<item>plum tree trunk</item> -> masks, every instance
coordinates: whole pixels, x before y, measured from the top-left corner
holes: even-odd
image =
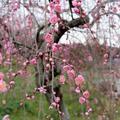
[[[44,73],[43,71],[38,71],[38,68],[35,67],[36,73],[37,73],[36,76],[36,86],[39,87],[42,85],[43,85],[42,82],[42,80],[39,81],[40,78],[44,78],[44,85],[46,85],[45,89],[47,90],[46,94],[45,95],[47,100],[49,104],[50,105],[51,105],[53,97],[51,96],[53,96],[52,87],[53,86],[47,85],[45,81],[47,80],[45,79],[47,78],[43,77]],[[61,119],[62,120],[70,120],[70,116],[68,111],[64,103],[63,96],[60,90],[60,85],[57,85],[53,87],[54,92],[56,93],[55,96],[60,98],[59,107],[60,105],[59,110],[62,114],[63,112],[63,115],[60,115]],[[60,75],[60,71],[54,76],[55,77],[57,76]],[[51,80],[51,75],[50,75],[52,73],[49,73],[48,77],[49,75],[50,82]],[[41,63],[39,67],[41,68],[43,66]],[[38,73],[39,72],[41,73]]]

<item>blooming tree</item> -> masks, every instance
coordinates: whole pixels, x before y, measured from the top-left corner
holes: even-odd
[[[45,95],[50,106],[50,108],[55,108],[60,115],[62,120],[70,120],[69,114],[64,104],[63,95],[60,89],[61,86],[70,82],[73,86],[75,92],[79,95],[78,103],[82,104],[86,104],[88,114],[92,109],[90,106],[89,97],[90,99],[90,94],[88,90],[84,89],[85,81],[84,74],[83,76],[81,71],[77,72],[74,66],[67,61],[63,54],[63,46],[59,42],[63,35],[67,34],[71,30],[86,29],[87,33],[88,41],[89,45],[92,44],[98,45],[98,41],[99,37],[97,32],[95,32],[92,29],[96,23],[99,24],[103,16],[108,16],[113,20],[115,15],[119,19],[120,17],[118,13],[120,12],[120,7],[119,0],[98,0],[94,1],[95,5],[88,13],[84,7],[84,1],[80,0],[51,0],[49,1],[45,0],[40,2],[29,0],[7,0],[0,3],[1,10],[0,21],[0,66],[9,68],[7,73],[0,72],[0,93],[8,92],[14,87],[15,83],[15,77],[20,76],[26,76],[29,66],[34,67],[35,71],[31,74],[34,74],[35,79],[36,87],[33,91],[33,97],[37,91],[38,92]],[[16,59],[16,64],[20,65],[16,71],[12,70]],[[113,28],[119,26],[115,26],[116,24],[109,22],[109,26]],[[106,63],[109,56],[106,52],[104,56]],[[93,61],[92,55],[88,55],[88,60]],[[34,98],[26,94],[26,99],[30,99]],[[5,78],[10,80],[5,83]],[[93,41],[90,41],[89,34]],[[114,3],[116,7],[111,7]],[[58,76],[58,80],[54,79]],[[69,7],[65,6],[69,5]],[[68,18],[66,17],[68,14]]]

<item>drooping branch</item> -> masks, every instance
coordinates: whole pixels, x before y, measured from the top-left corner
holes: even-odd
[[[100,8],[106,4],[115,2],[119,2],[119,0],[107,0],[103,2],[101,2],[94,7],[89,13],[90,14],[96,11],[96,12],[100,10]]]
[[[44,79],[44,84],[42,85],[46,85],[47,92],[46,95],[47,99],[48,97],[49,104],[51,104],[51,100],[53,95],[52,86],[53,88],[54,92],[56,93],[55,96],[60,98],[60,101],[59,106],[60,104],[59,110],[62,114],[63,113],[65,114],[60,118],[63,120],[69,120],[70,118],[65,106],[64,107],[63,96],[61,92],[59,83],[58,85],[50,86],[52,85],[50,85],[46,83],[46,78],[47,80],[48,78],[47,82],[48,80],[51,81],[52,79],[52,70],[47,74],[47,78],[46,77],[46,75],[44,75],[44,62],[42,58],[38,63],[36,67],[35,66],[36,76],[36,86],[39,87],[40,87],[41,83],[39,82],[42,82]],[[88,16],[83,17],[85,18],[77,18],[68,22],[68,21],[63,20],[59,23],[58,28],[58,33],[57,31],[54,35],[54,42],[57,43],[58,43],[60,39],[64,34],[66,32],[72,28],[75,27],[80,27],[78,26],[83,25],[89,22],[89,20]],[[36,40],[37,46],[38,46],[40,50],[43,44],[44,45],[43,43],[45,43],[43,39],[43,34],[41,35],[40,33],[42,29],[43,31],[44,27],[45,26],[39,27],[38,25],[38,28],[36,36]],[[55,60],[56,67],[55,65],[54,72],[54,77],[55,77],[59,75],[60,75],[61,71],[58,64],[57,64]],[[39,66],[39,70],[38,68]],[[56,73],[58,74],[55,74]]]
[[[100,3],[95,5],[95,6],[88,14],[88,15],[91,14],[93,18],[93,19],[97,17],[99,17],[99,13],[101,8],[105,6],[107,4],[111,3],[120,2],[119,0],[105,0],[107,1],[100,2]]]
[[[92,27],[96,22],[97,21],[100,19],[102,18],[100,17],[107,15],[105,16],[112,14],[110,15],[114,15],[117,16],[120,20],[120,14],[109,11],[107,12],[106,12],[102,14],[99,15],[99,19],[95,19],[90,23],[90,27]]]
[[[72,28],[75,27],[80,27],[78,26],[83,25],[89,22],[89,20],[88,16],[83,17],[85,18],[77,18],[68,22],[68,21],[63,20],[60,22],[58,27],[58,31],[54,33],[54,43],[58,43],[60,39],[64,34],[66,32]],[[43,76],[44,74],[44,70],[43,61],[42,58],[40,61],[39,68],[43,68],[40,71],[40,75],[38,71],[36,71],[37,75],[36,73],[36,81],[38,88],[40,83],[39,81],[39,77],[42,76],[44,77],[44,84],[46,87],[47,93],[45,95],[50,105],[51,103],[53,98],[52,97],[53,95],[52,86],[47,84],[47,82],[52,80],[52,71],[50,71],[47,75],[47,79],[46,76]],[[63,100],[63,96],[60,89],[60,85],[58,84],[59,85],[54,85],[53,88],[54,92],[56,93],[55,96],[60,98],[59,106],[59,111],[62,113],[64,113],[63,117],[62,115],[61,118],[63,120],[70,120],[70,117],[68,112],[64,104]],[[40,50],[44,44],[45,46],[43,38],[43,34],[40,34],[41,30],[45,29],[43,25],[42,27],[38,28],[36,36],[36,40]],[[54,77],[59,76],[61,73],[61,69],[57,63],[55,61],[54,73]],[[36,68],[35,70],[37,70]],[[40,80],[42,81],[42,79]]]

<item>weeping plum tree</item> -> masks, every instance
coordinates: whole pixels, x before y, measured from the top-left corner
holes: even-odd
[[[87,29],[96,44],[98,39],[92,30],[95,23],[98,23],[102,16],[106,16],[110,14],[120,17],[115,10],[109,11],[105,11],[106,4],[110,3],[117,2],[117,0],[113,1],[112,0],[102,1],[97,0],[93,9],[89,13],[85,12],[83,5],[83,1],[79,0],[68,1],[66,0],[49,0],[51,1],[44,0],[39,2],[30,0],[7,0],[0,3],[1,8],[0,23],[0,66],[9,68],[7,76],[9,79],[8,83],[4,80],[7,75],[0,71],[0,93],[8,92],[12,89],[15,83],[14,78],[20,75],[24,75],[25,72],[27,72],[29,66],[33,66],[35,70],[33,74],[34,74],[36,87],[33,91],[34,96],[37,91],[45,95],[48,102],[51,108],[55,108],[58,112],[62,120],[70,120],[70,117],[66,107],[65,106],[63,98],[63,94],[60,89],[63,85],[71,81],[74,88],[76,92],[80,96],[78,102],[81,104],[86,104],[88,113],[91,109],[89,101],[90,94],[88,90],[82,89],[85,82],[82,74],[78,73],[75,70],[74,66],[69,63],[64,57],[63,52],[63,47],[59,42],[63,35],[71,30],[76,28],[83,29]],[[14,73],[13,67],[14,63],[14,59],[17,59],[16,64],[22,65],[21,69],[17,69]],[[92,22],[88,19],[90,14],[92,18]],[[25,98],[32,99],[29,95]],[[60,80],[56,80],[57,76]],[[66,7],[68,3],[69,7]]]

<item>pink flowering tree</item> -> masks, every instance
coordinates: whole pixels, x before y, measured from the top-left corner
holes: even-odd
[[[8,67],[9,69],[7,75],[0,71],[0,93],[8,92],[12,89],[15,84],[14,80],[16,76],[24,76],[27,71],[29,66],[33,66],[35,70],[34,76],[35,78],[36,87],[33,91],[33,95],[34,93],[39,92],[45,95],[50,106],[50,108],[55,108],[58,112],[62,120],[70,120],[69,114],[65,106],[63,98],[63,94],[59,88],[65,84],[69,84],[69,80],[74,87],[74,91],[78,94],[79,98],[78,102],[81,104],[86,104],[88,113],[91,111],[89,100],[90,95],[89,91],[84,89],[85,80],[83,75],[76,71],[75,67],[67,61],[64,57],[63,53],[64,51],[62,46],[59,42],[63,35],[70,30],[75,28],[86,29],[88,30],[92,37],[93,35],[92,39],[96,44],[98,43],[97,39],[98,39],[94,32],[92,28],[103,16],[111,14],[117,16],[119,19],[120,15],[116,12],[117,7],[111,10],[112,11],[107,11],[104,9],[106,5],[115,2],[119,2],[119,0],[111,1],[113,0],[101,1],[97,0],[95,5],[93,9],[89,13],[88,14],[82,6],[84,1],[78,0],[52,0],[48,1],[46,0],[42,2],[37,2],[30,0],[23,1],[21,0],[7,0],[1,3],[2,11],[0,17],[0,65],[4,67]],[[14,60],[15,58],[17,62],[21,67],[14,72],[12,68]],[[67,20],[63,15],[67,15],[67,13],[71,14]],[[89,55],[88,58],[89,61],[93,61],[92,55]],[[6,82],[4,81],[5,75],[10,81]],[[66,8],[65,4],[69,4],[69,8]],[[57,84],[55,83],[56,77],[58,77]],[[30,96],[26,96],[27,99],[32,99]],[[89,18],[91,14],[92,19],[90,22]],[[107,54],[103,57],[108,58]]]

